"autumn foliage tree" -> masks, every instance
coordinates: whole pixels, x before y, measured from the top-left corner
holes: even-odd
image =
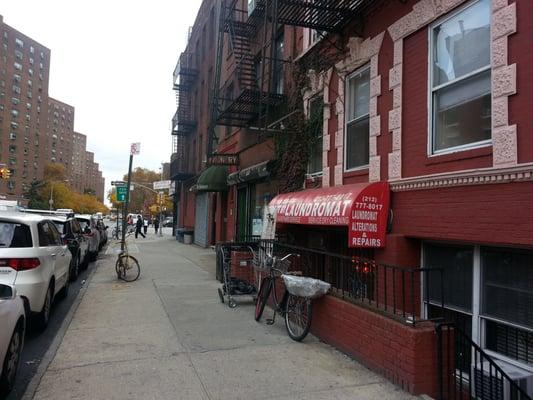
[[[54,163],[46,165],[43,174],[43,181],[32,184],[27,194],[29,198],[29,207],[37,209],[47,209],[49,206],[49,199],[53,198],[53,208],[71,208],[75,213],[90,214],[98,212],[107,212],[108,210],[104,204],[97,200],[95,196],[76,192],[69,186],[65,167],[61,164]]]

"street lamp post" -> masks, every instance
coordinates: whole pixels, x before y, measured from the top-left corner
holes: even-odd
[[[49,205],[49,209],[50,213],[52,211],[52,207],[54,203],[53,196],[54,181],[50,181],[50,192]],[[68,180],[63,180],[58,182],[63,182],[67,183],[70,181]]]

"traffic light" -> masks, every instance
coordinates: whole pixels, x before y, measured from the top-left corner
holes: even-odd
[[[3,179],[9,179],[11,177],[11,173],[10,169],[6,167],[2,167],[1,169],[0,167],[0,177]]]

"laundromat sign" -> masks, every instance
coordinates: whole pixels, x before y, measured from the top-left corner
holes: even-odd
[[[383,182],[368,184],[357,184],[303,191],[278,195],[268,204],[275,207],[277,223],[316,225],[348,226],[349,247],[366,248],[377,248],[385,246],[385,239],[390,203],[390,189],[388,183]]]

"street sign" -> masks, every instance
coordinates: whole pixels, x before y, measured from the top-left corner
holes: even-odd
[[[112,181],[111,184],[113,186],[126,186],[127,183],[124,181]]]
[[[116,193],[117,201],[122,202],[124,202],[126,197],[127,189],[127,187],[125,186],[117,186],[116,189]]]
[[[137,142],[139,143],[132,143],[130,147],[130,155],[139,155],[140,153],[140,147],[141,143]]]
[[[238,165],[239,163],[239,159],[238,154],[213,154],[207,156],[207,165]]]
[[[156,190],[169,189],[171,184],[171,181],[169,180],[163,180],[161,181],[157,181],[153,182],[153,189]]]

